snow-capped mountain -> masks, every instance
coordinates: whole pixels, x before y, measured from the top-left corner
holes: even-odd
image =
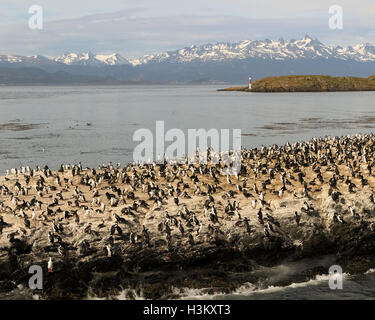
[[[202,79],[206,81],[214,81],[227,82],[238,84],[247,79],[250,74],[255,80],[269,76],[303,74],[323,74],[335,76],[350,76],[367,77],[375,74],[375,46],[369,43],[345,47],[325,45],[317,39],[307,36],[298,40],[245,40],[234,43],[221,42],[215,44],[195,45],[176,50],[153,55],[146,55],[137,59],[127,59],[117,53],[109,54],[79,53],[67,53],[59,57],[7,55],[0,55],[0,77],[3,71],[5,82],[10,82],[10,75],[14,75],[14,83],[21,82],[22,72],[14,69],[24,68],[25,75],[29,72],[29,78],[33,80],[38,72],[32,69],[36,69],[48,79],[47,83],[69,83],[73,81],[87,83],[94,81],[106,83],[116,81],[134,81],[162,83],[201,83]]]
[[[198,46],[194,45],[177,50],[162,53],[153,55],[146,55],[136,59],[127,59],[117,53],[108,54],[80,53],[68,53],[56,58],[49,58],[42,56],[38,56],[0,55],[0,63],[44,65],[54,63],[66,65],[95,66],[110,66],[129,65],[134,66],[166,62],[173,63],[180,63],[197,62],[241,60],[254,58],[261,59],[281,60],[302,58],[307,59],[323,58],[328,59],[351,60],[359,62],[375,61],[375,46],[369,43],[350,46],[344,48],[340,46],[328,46],[317,40],[307,35],[299,40],[288,40],[280,39],[276,41],[267,39],[263,40],[245,40],[235,43],[221,42],[214,44],[207,44]]]
[[[65,65],[74,65],[97,66],[104,66],[108,65],[110,66],[130,64],[128,60],[116,53],[110,54],[103,54],[81,53],[67,53],[62,56],[55,58],[48,58],[44,56],[39,55],[31,56],[9,55],[0,55],[0,63],[18,64],[35,65],[62,64]]]
[[[366,61],[375,61],[375,47],[369,43],[352,47],[350,46],[346,48],[327,46],[322,43],[318,40],[307,35],[299,40],[293,40],[287,41],[283,39],[276,41],[267,39],[262,41],[256,40],[254,41],[246,40],[235,43],[223,43],[209,44],[198,46],[192,46],[177,50],[154,55],[146,55],[138,59],[129,60],[131,64],[136,65],[151,63],[170,62],[178,62],[182,63],[196,61],[214,61],[255,58],[279,60],[305,58],[310,59],[319,58],[333,58],[345,60]]]
[[[40,55],[29,56],[11,55],[0,55],[0,63],[13,64],[17,64],[38,65],[46,65],[53,64],[54,62],[48,58]]]
[[[97,66],[103,66],[107,65],[111,66],[129,64],[129,61],[120,55],[116,53],[110,54],[104,54],[82,53],[65,53],[64,55],[54,59],[54,61],[69,65],[74,65]]]

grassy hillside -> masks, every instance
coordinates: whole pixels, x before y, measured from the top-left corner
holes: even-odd
[[[317,75],[298,75],[292,76],[269,77],[258,80],[254,82],[251,92],[317,92],[340,91],[375,91],[375,75],[367,78],[349,77],[336,77]],[[246,87],[231,87],[233,88],[220,89],[220,91],[251,91]]]

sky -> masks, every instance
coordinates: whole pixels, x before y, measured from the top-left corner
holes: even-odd
[[[8,54],[58,56],[68,52],[119,53],[125,57],[132,58],[195,45],[220,42],[236,42],[241,40],[284,39],[288,40],[301,38],[307,34],[329,45],[338,45],[345,46],[369,42],[375,45],[375,0],[316,0],[312,1],[300,0],[191,0],[187,1],[177,0],[0,0],[0,54]],[[343,29],[330,30],[328,22],[331,16],[328,9],[333,5],[340,5],[343,10]],[[32,15],[28,12],[31,5],[40,5],[43,9],[43,30],[29,29],[29,20]]]

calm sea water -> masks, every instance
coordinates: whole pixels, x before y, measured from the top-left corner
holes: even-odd
[[[26,165],[48,165],[52,168],[56,168],[62,163],[76,163],[80,161],[85,165],[92,167],[109,162],[125,164],[133,159],[133,148],[137,143],[132,141],[133,132],[140,128],[147,128],[155,132],[155,120],[164,120],[166,131],[170,128],[180,128],[186,133],[188,128],[196,129],[203,128],[231,129],[238,128],[242,130],[242,146],[247,147],[259,147],[263,145],[280,144],[309,139],[315,136],[337,135],[372,132],[375,125],[375,92],[323,93],[276,93],[272,94],[229,92],[216,92],[217,86],[113,86],[50,87],[0,87],[0,169],[1,175],[8,168]],[[272,287],[262,290],[255,290],[250,283],[231,295],[202,295],[198,292],[188,292],[180,295],[192,298],[276,299],[287,298],[294,299],[298,298],[315,299],[357,298],[362,299],[375,297],[375,276],[373,272],[357,277],[348,277],[343,291],[337,292],[329,291],[327,278],[323,276],[302,284],[296,284],[285,287]]]
[[[165,129],[174,128],[182,129],[187,135],[187,128],[197,129],[202,128],[233,129],[239,127],[242,131],[242,146],[251,147],[310,139],[314,136],[337,135],[362,132],[371,132],[375,124],[375,92],[334,93],[277,93],[273,94],[228,92],[216,92],[217,86],[124,86],[48,87],[0,87],[0,173],[8,168],[24,165],[48,165],[54,169],[62,163],[76,163],[81,160],[84,165],[92,167],[111,161],[125,163],[133,160],[133,148],[138,142],[132,142],[133,133],[139,128],[148,128],[155,132],[155,120],[165,120]]]

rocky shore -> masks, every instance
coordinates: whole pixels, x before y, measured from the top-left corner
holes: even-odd
[[[367,78],[351,77],[335,77],[323,75],[293,75],[289,76],[267,77],[255,81],[250,90],[248,86],[240,87],[233,87],[217,90],[220,91],[231,91],[254,92],[331,92],[354,91],[375,91],[375,76],[371,76]]]
[[[347,273],[362,273],[375,266],[375,235],[374,231],[375,205],[373,194],[375,179],[373,174],[375,139],[374,135],[357,136],[316,139],[306,142],[242,151],[241,171],[239,175],[222,176],[223,162],[203,164],[177,164],[169,163],[141,165],[129,164],[125,168],[110,164],[94,169],[64,165],[57,171],[51,171],[48,167],[32,169],[28,168],[13,169],[0,179],[0,297],[9,299],[17,298],[16,292],[23,292],[22,298],[59,299],[113,298],[125,290],[129,299],[139,296],[156,299],[177,298],[176,288],[204,288],[209,292],[230,292],[248,282],[263,286],[270,284],[269,275],[261,270],[287,262],[296,262],[327,255]],[[319,274],[328,274],[328,266],[320,263],[305,266],[290,278],[273,281],[272,285],[285,285],[292,282],[306,281]],[[30,275],[28,271],[31,265],[40,265],[43,269],[43,290],[27,290]]]

